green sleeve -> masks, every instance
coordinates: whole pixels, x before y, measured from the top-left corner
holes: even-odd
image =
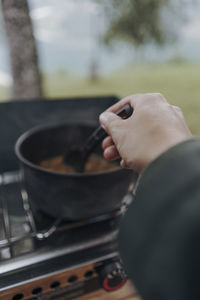
[[[200,299],[200,139],[191,139],[170,149],[150,164],[144,171],[140,179],[136,192],[135,198],[128,210],[121,223],[119,238],[120,252],[126,268],[127,272],[144,300],[195,300]]]

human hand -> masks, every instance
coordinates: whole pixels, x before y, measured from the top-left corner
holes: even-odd
[[[169,104],[162,94],[156,93],[150,94],[139,94],[128,96],[109,108],[109,109],[101,114],[99,119],[101,124],[109,135],[102,143],[102,146],[104,150],[104,157],[109,160],[114,160],[121,157],[121,166],[124,167],[130,168],[139,173],[152,161],[171,147],[192,137],[192,135],[184,119],[184,117],[180,108]],[[132,116],[125,120],[113,113],[129,103],[133,108],[133,112]]]

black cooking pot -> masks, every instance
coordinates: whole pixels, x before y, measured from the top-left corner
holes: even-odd
[[[136,175],[133,171],[120,168],[111,171],[107,171],[99,173],[87,174],[82,173],[70,174],[59,173],[42,168],[37,164],[42,160],[65,153],[68,147],[72,145],[81,145],[87,137],[91,134],[95,127],[90,125],[79,125],[59,124],[57,125],[43,126],[35,128],[25,133],[18,139],[15,149],[22,166],[24,186],[27,192],[33,210],[40,211],[54,217],[75,220],[83,219],[92,217],[113,211],[120,208],[123,198],[127,192],[131,183],[136,180]],[[100,153],[100,146],[96,152]]]

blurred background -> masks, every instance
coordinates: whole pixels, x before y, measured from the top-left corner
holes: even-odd
[[[58,0],[17,0],[0,0],[0,101],[14,101],[22,99],[35,99],[44,98],[109,95],[115,95],[121,97],[134,93],[161,92],[173,104],[181,107],[191,130],[196,135],[200,134],[200,0]]]

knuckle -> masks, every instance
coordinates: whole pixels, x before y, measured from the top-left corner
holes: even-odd
[[[146,94],[146,99],[148,103],[149,101],[149,100],[153,102],[159,103],[157,102],[164,102],[162,101],[166,102],[166,100],[162,94],[160,93],[148,93],[150,94]]]
[[[152,94],[155,98],[157,101],[167,102],[165,98],[162,93],[158,93],[160,92]]]
[[[173,109],[182,117],[184,117],[183,112],[181,108],[177,106],[173,106]]]
[[[158,104],[164,103],[168,103],[163,94],[162,94],[158,92],[154,93],[145,93],[141,94],[141,93],[131,95],[128,97],[130,102],[134,104],[134,107],[139,107],[143,106],[148,107],[153,104],[160,105]]]
[[[154,93],[155,95],[156,96],[163,99],[164,97],[162,93],[158,92]]]
[[[178,106],[173,106],[173,108],[180,112],[182,112],[182,109]]]

